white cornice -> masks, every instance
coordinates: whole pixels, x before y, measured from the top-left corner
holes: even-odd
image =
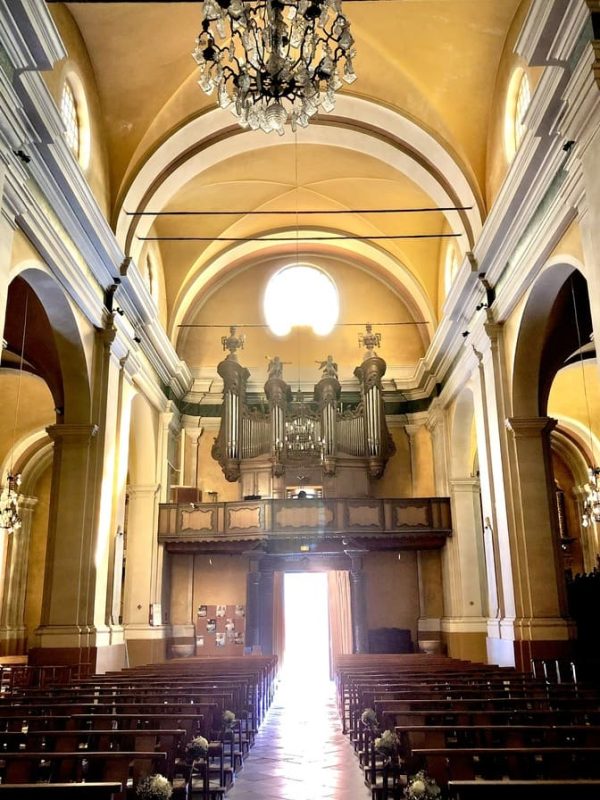
[[[66,57],[66,52],[45,2],[41,0],[0,0],[0,40],[17,69],[50,69],[56,61]]]
[[[566,109],[558,127],[564,138],[575,142],[573,154],[576,158],[580,157],[586,149],[593,137],[598,134],[600,127],[600,87],[595,77],[593,69],[596,62],[600,57],[600,53],[591,42],[584,49],[580,59],[574,70],[572,79],[565,94]]]
[[[584,0],[534,0],[530,8],[513,51],[531,65],[544,65],[556,60],[567,61],[578,39],[582,29],[589,19],[589,9]]]

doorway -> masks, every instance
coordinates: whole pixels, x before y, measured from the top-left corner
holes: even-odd
[[[330,639],[328,605],[328,589],[327,572],[299,572],[284,574],[284,600],[285,650],[282,678],[287,686],[304,687],[313,690],[318,687],[329,685],[329,643]]]

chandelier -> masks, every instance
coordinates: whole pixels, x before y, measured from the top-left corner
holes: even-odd
[[[582,521],[583,527],[588,527],[594,523],[600,523],[600,467],[593,467],[588,469],[589,479],[589,483],[585,485],[584,489],[586,493],[583,504]]]
[[[306,126],[319,107],[328,112],[335,107],[335,93],[345,82],[351,84],[356,78],[352,62],[356,52],[349,22],[342,12],[340,0],[204,0],[201,29],[193,55],[200,69],[200,87],[209,95],[216,89],[218,103],[221,108],[230,108],[242,127],[283,135],[285,123],[289,121],[293,130]]]
[[[19,513],[19,488],[21,481],[21,474],[14,475],[9,472],[6,478],[6,484],[0,487],[0,528],[10,534],[21,528],[21,519]]]
[[[15,532],[21,528],[21,519],[19,511],[19,502],[20,498],[19,489],[21,482],[21,474],[13,472],[12,466],[7,471],[6,483],[0,486],[0,529],[9,534]],[[21,393],[23,373],[25,341],[27,325],[28,309],[28,294],[25,298],[20,358],[19,372],[12,439],[11,452],[11,462],[14,455],[18,417]]]

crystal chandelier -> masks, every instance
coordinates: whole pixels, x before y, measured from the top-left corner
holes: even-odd
[[[19,511],[19,502],[20,498],[19,489],[21,482],[21,473],[14,473],[11,466],[6,474],[6,483],[0,486],[0,530],[4,531],[9,534],[15,532],[21,528],[21,519]],[[28,297],[26,294],[25,298],[22,336],[17,394],[15,405],[15,413],[12,437],[11,454],[11,462],[14,455],[17,426],[23,374],[24,356],[28,311]]]
[[[594,523],[600,523],[600,467],[593,467],[588,469],[589,477],[589,483],[585,485],[584,489],[586,493],[584,499],[582,517],[582,525],[587,528]]]
[[[0,487],[0,529],[10,534],[21,528],[21,519],[19,513],[19,488],[21,481],[21,474],[14,475],[9,472],[6,478],[6,484]]]
[[[193,55],[200,69],[200,87],[209,95],[216,89],[220,108],[230,107],[242,127],[283,135],[285,123],[289,121],[293,130],[306,126],[319,107],[329,112],[335,107],[335,92],[345,83],[352,83],[356,78],[352,62],[356,52],[349,22],[341,10],[341,0],[203,0],[202,26]]]

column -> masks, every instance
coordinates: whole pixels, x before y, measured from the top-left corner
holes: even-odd
[[[547,417],[513,419],[507,419],[507,426],[512,435],[512,456],[514,467],[514,486],[516,534],[514,538],[516,572],[518,580],[516,598],[515,642],[517,666],[528,668],[531,658],[556,658],[570,655],[571,628],[562,616],[566,611],[564,576],[559,574],[558,537],[555,510],[550,448],[550,434],[557,422]]]
[[[127,529],[127,559],[125,577],[123,609],[123,621],[130,665],[152,663],[165,659],[165,624],[155,625],[151,613],[159,604],[163,620],[166,609],[161,603],[160,583],[157,579],[159,546],[156,536],[159,484],[144,485],[130,485],[127,490],[128,502]]]
[[[431,411],[426,424],[431,436],[433,455],[433,462],[434,482],[433,493],[437,496],[447,497],[449,493],[448,477],[449,451],[448,435],[446,417],[446,412],[438,407],[432,406]]]
[[[246,621],[245,644],[247,648],[252,648],[257,647],[260,643],[259,635],[260,627],[259,618],[260,602],[260,578],[259,563],[255,560],[251,560],[249,571],[247,575],[246,610]]]
[[[33,663],[48,662],[57,663],[90,661],[95,655],[91,650],[95,646],[94,631],[94,601],[96,572],[94,564],[94,541],[89,483],[92,470],[92,444],[97,432],[97,425],[75,424],[52,425],[46,430],[54,443],[52,482],[48,527],[48,537],[41,622],[36,634],[38,646],[30,655]]]
[[[449,479],[452,508],[453,537],[446,544],[444,558],[445,615],[442,625],[449,656],[469,660],[486,661],[486,636],[487,624],[484,610],[486,603],[484,572],[483,534],[482,530],[479,480],[473,477]]]
[[[263,656],[273,654],[273,604],[274,582],[274,570],[262,568],[260,574],[259,593],[260,597],[259,601],[260,635],[259,639]]]
[[[117,543],[124,524],[124,494],[128,454],[131,389],[124,378],[123,368],[127,358],[119,355],[123,353],[122,343],[116,339],[116,330],[109,319],[104,330],[97,332],[94,359],[93,392],[94,398],[93,415],[100,422],[94,455],[91,491],[93,496],[95,537],[94,553],[95,583],[94,617],[96,657],[95,669],[100,672],[121,667],[125,664],[125,652],[123,630],[117,619],[113,620],[113,599],[120,603],[121,581],[121,569],[118,570],[118,580],[115,579],[115,553],[123,542]]]
[[[24,619],[25,600],[27,580],[27,568],[32,517],[38,498],[21,496],[19,500],[21,523],[21,528],[9,537],[5,536],[8,546],[2,598],[2,606],[0,614],[0,652],[10,655],[26,653],[26,633]]]
[[[412,496],[416,498],[421,497],[430,497],[435,494],[434,479],[432,472],[433,456],[431,435],[425,420],[420,423],[412,423],[404,426],[409,442],[411,470]]]
[[[14,231],[14,226],[10,224],[4,215],[0,213],[0,353],[3,348],[2,344],[5,325],[6,310],[9,279],[12,257],[12,251]],[[3,168],[2,161],[0,158],[0,199],[2,195],[3,175]]]
[[[177,450],[181,425],[181,416],[173,403],[168,403],[168,410],[159,415],[159,431],[156,456],[157,460],[156,473],[158,477],[158,503],[169,503],[171,480],[171,464],[177,463]],[[152,575],[153,587],[153,594],[161,604],[162,608],[166,609],[170,607],[171,593],[170,581],[172,574],[171,566],[163,544],[157,544],[155,570]],[[156,525],[153,534],[156,540]]]
[[[515,592],[513,578],[512,534],[513,505],[508,452],[507,432],[505,426],[507,377],[506,379],[503,326],[488,321],[479,346],[481,350],[474,349],[478,364],[472,387],[478,447],[482,512],[486,525],[488,543],[492,547],[486,552],[487,588],[495,587],[494,597],[489,597],[489,613],[487,627],[487,657],[489,662],[507,666],[515,666]]]
[[[362,555],[364,551],[346,551],[351,559],[350,580],[352,624],[354,645],[353,652],[358,653],[369,653],[368,639],[365,576],[362,563]]]

